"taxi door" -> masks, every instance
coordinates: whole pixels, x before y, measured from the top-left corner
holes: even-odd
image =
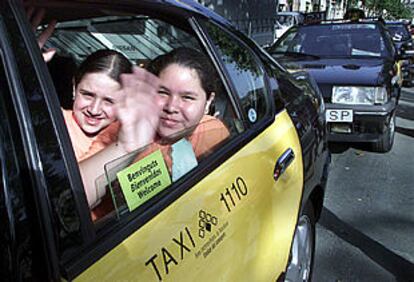
[[[286,269],[292,240],[299,211],[303,185],[303,171],[302,154],[297,132],[286,110],[281,110],[276,115],[266,85],[263,71],[254,54],[248,47],[217,27],[205,25],[223,75],[230,77],[228,90],[235,95],[233,102],[241,114],[237,119],[232,120],[236,133],[228,142],[219,148],[201,164],[181,179],[177,185],[185,186],[187,182],[196,183],[166,207],[162,209],[146,223],[77,277],[76,281],[274,281]],[[168,187],[173,194],[181,188]],[[229,49],[224,49],[225,44],[235,44]],[[232,56],[238,52],[240,56]]]
[[[274,281],[286,268],[299,208],[303,182],[303,173],[300,144],[294,127],[286,111],[282,111],[275,118],[273,123],[231,157],[220,165],[186,193],[131,235],[77,278],[76,281]],[[278,161],[281,169],[275,177],[275,171]]]

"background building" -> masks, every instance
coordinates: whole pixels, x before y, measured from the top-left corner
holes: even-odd
[[[198,0],[198,2],[218,13],[233,23],[241,31],[256,41],[260,45],[270,44],[274,39],[275,29],[274,29],[276,20],[278,1],[276,0]]]
[[[347,7],[350,3],[349,0],[280,0],[279,2],[278,11],[297,11],[305,13],[314,12],[322,12],[327,11],[327,19],[333,19],[342,18],[345,12]]]

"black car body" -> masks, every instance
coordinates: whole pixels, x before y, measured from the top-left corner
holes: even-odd
[[[387,21],[386,26],[389,31],[397,51],[398,52],[402,52],[414,54],[414,42],[412,38],[411,34],[406,23],[399,21]],[[405,58],[399,61],[401,71],[402,81],[402,85],[406,87],[412,87],[414,84],[414,58],[411,54],[411,57]]]
[[[297,277],[309,279],[313,256],[315,223],[322,209],[330,157],[327,145],[324,102],[318,89],[306,74],[291,75],[258,46],[231,26],[227,21],[192,1],[33,1],[34,7],[47,9],[43,25],[55,17],[60,24],[46,46],[57,48],[57,56],[71,56],[78,62],[94,50],[107,47],[109,43],[140,65],[157,56],[182,45],[194,44],[209,56],[219,74],[219,79],[223,86],[221,100],[216,100],[217,115],[230,126],[232,137],[183,177],[133,211],[115,209],[104,221],[92,222],[79,170],[60,108],[59,97],[64,91],[57,93],[59,80],[72,79],[57,69],[58,81],[51,80],[57,76],[45,64],[21,1],[0,1],[0,138],[0,163],[1,167],[0,214],[2,222],[0,229],[0,272],[3,281],[98,281],[103,279],[130,281],[157,281],[165,279],[175,281],[225,280],[229,277],[252,277],[251,281],[262,281],[257,277],[266,277],[272,280]],[[212,230],[221,237],[206,242],[196,231],[202,221],[198,211],[205,207],[218,213],[220,225],[227,220],[231,223]],[[293,241],[302,246],[304,257],[298,257],[293,253],[294,260],[288,260]],[[262,237],[254,237],[266,228],[274,228],[275,232],[267,233]],[[256,263],[257,259],[264,260],[271,255],[277,262]],[[239,189],[242,183],[245,189],[236,195],[230,188]],[[239,185],[228,186],[229,176]],[[214,240],[214,249],[203,249]],[[286,199],[275,205],[275,199]],[[252,206],[259,198],[264,201]],[[302,232],[294,232],[299,226]],[[205,259],[210,261],[207,268]]]
[[[288,69],[292,71],[307,70],[316,81],[323,95],[327,110],[329,140],[333,142],[371,142],[374,150],[384,152],[390,150],[393,143],[395,123],[395,111],[400,93],[398,70],[396,62],[397,55],[390,37],[383,24],[373,20],[361,20],[357,21],[330,21],[315,25],[307,25],[291,28],[284,36],[268,49],[270,54]]]

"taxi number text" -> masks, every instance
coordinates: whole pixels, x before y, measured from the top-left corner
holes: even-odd
[[[351,110],[337,110],[329,109],[331,110],[326,110],[326,118],[327,122],[353,122],[353,111]]]
[[[237,177],[235,181],[232,185],[230,189],[228,188],[225,189],[225,193],[221,193],[220,196],[220,200],[225,206],[228,212],[231,212],[232,208],[236,207],[237,203],[241,201],[248,193],[248,189],[246,183],[243,178],[239,176],[240,177]]]

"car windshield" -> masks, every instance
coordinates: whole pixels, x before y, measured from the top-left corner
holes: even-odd
[[[394,25],[387,25],[387,27],[394,41],[401,41],[410,39],[411,37],[411,36],[407,28],[405,28],[405,26],[401,24],[398,24]]]
[[[384,40],[377,25],[373,24],[343,24],[303,26],[292,30],[272,47],[270,52],[274,54],[292,54],[296,53],[322,57],[357,57],[361,56],[368,57],[386,57],[390,56],[390,47],[386,45],[388,41]]]

